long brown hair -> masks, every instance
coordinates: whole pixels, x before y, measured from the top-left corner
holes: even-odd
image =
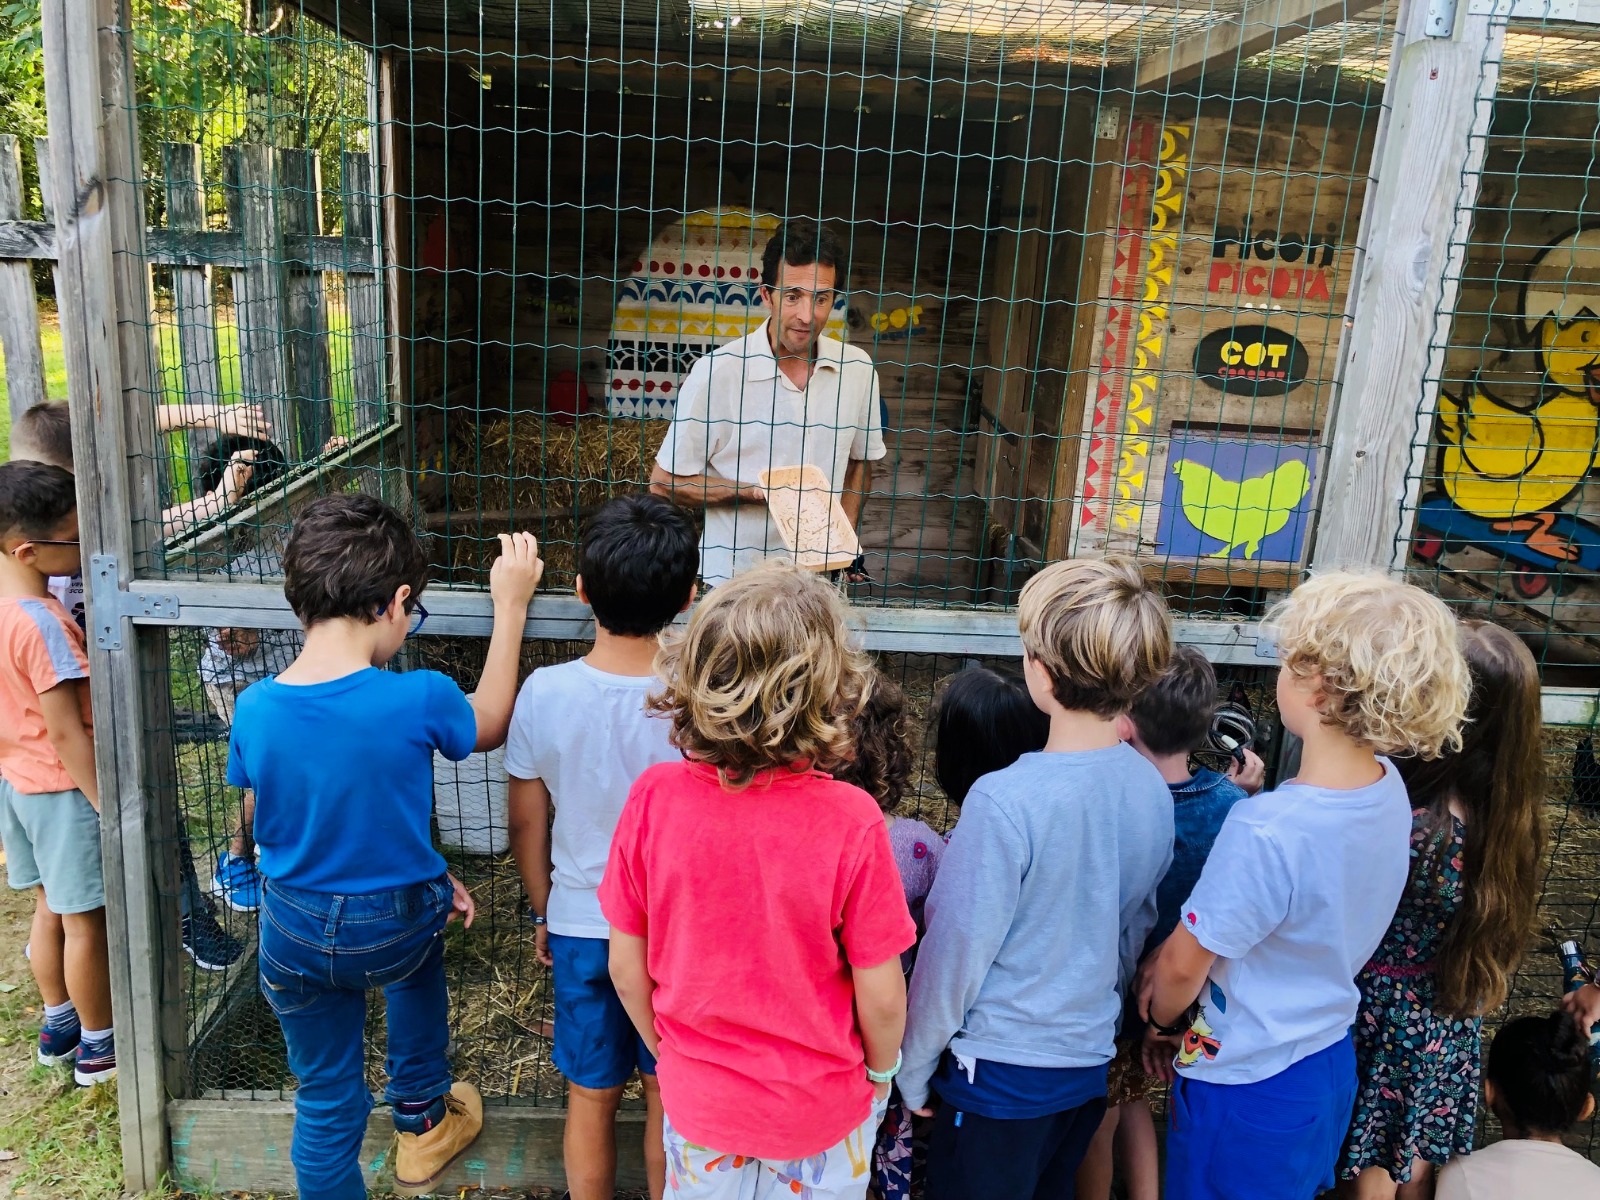
[[[1406,759],[1401,765],[1414,807],[1426,807],[1428,835],[1413,867],[1413,882],[1439,877],[1450,840],[1452,799],[1465,815],[1463,895],[1433,964],[1436,987],[1435,1012],[1460,1019],[1478,1015],[1502,1005],[1534,924],[1538,889],[1537,872],[1544,844],[1540,684],[1536,662],[1519,639],[1494,624],[1470,619],[1462,623],[1462,641],[1473,682],[1461,749],[1432,761]]]

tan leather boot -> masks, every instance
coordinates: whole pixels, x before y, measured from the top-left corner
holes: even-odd
[[[399,1133],[395,1167],[395,1191],[402,1195],[425,1195],[431,1192],[450,1165],[475,1141],[482,1129],[483,1109],[481,1096],[475,1086],[466,1082],[456,1082],[445,1097],[446,1115],[435,1127],[422,1134]]]

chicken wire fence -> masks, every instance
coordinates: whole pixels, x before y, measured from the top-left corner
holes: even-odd
[[[824,445],[882,437],[857,524],[865,579],[844,584],[861,609],[959,610],[1009,604],[1039,564],[1078,553],[1133,552],[1183,616],[1248,622],[1302,575],[1314,540],[1339,359],[1398,17],[1395,3],[1352,0],[1327,24],[1240,4],[759,0],[547,2],[131,0],[135,123],[151,298],[145,323],[158,371],[144,391],[157,416],[181,404],[259,404],[266,429],[173,428],[144,466],[161,484],[140,575],[237,587],[231,626],[171,633],[164,681],[171,709],[146,716],[152,746],[174,769],[157,800],[179,814],[161,887],[188,919],[181,985],[159,1001],[185,1032],[170,1049],[184,1096],[281,1098],[292,1088],[277,1027],[254,987],[254,920],[205,894],[245,815],[224,774],[230,694],[291,658],[298,639],[254,584],[273,583],[292,516],[317,494],[359,489],[397,504],[427,538],[437,584],[480,589],[502,530],[529,529],[541,539],[548,592],[570,594],[581,522],[608,496],[645,487],[696,361],[764,325],[760,251],[783,219],[811,218],[840,242],[845,262],[814,322],[871,373],[870,401],[846,422],[835,396],[806,391],[800,423]],[[1460,296],[1440,319],[1406,507],[1408,569],[1431,590],[1528,635],[1553,683],[1593,683],[1586,589],[1600,538],[1583,515],[1596,436],[1594,352],[1600,245],[1592,236],[1599,78],[1584,27],[1519,22],[1495,43],[1481,185],[1461,188]],[[480,755],[436,778],[439,841],[479,903],[479,922],[448,945],[455,1064],[494,1101],[565,1102],[549,1059],[549,995],[504,839],[502,768]],[[1529,951],[1509,1011],[1547,1009],[1560,989],[1554,942],[1594,934],[1600,776],[1586,724],[1548,728],[1550,842],[1541,941]],[[908,690],[918,730],[919,770],[904,810],[945,829],[954,818],[931,774],[925,719],[940,680],[971,659],[893,651],[879,663]],[[484,642],[423,634],[400,667],[436,667],[473,686]],[[1272,725],[1269,667],[1230,665],[1218,672]],[[773,384],[745,367],[724,424],[774,410]],[[581,654],[579,643],[529,641],[525,669]],[[47,187],[23,186],[20,216],[50,216]],[[368,1064],[381,1067],[382,1027],[374,1011]],[[238,453],[254,455],[248,480],[226,469]],[[768,453],[741,471],[799,465]],[[672,458],[674,475],[716,467]]]
[[[1455,304],[1437,315],[1401,529],[1411,540],[1401,549],[1412,579],[1469,613],[1494,620],[1524,635],[1545,669],[1545,682],[1594,684],[1600,664],[1600,557],[1600,491],[1593,486],[1594,459],[1600,440],[1600,88],[1600,25],[1567,25],[1552,21],[1515,21],[1483,57],[1481,88],[1494,102],[1472,138],[1468,156],[1476,171],[1464,170],[1451,253]]]

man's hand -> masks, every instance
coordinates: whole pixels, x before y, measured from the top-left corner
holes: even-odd
[[[238,503],[244,496],[253,473],[257,452],[253,450],[235,452],[231,455],[220,482],[210,495],[218,508],[230,507]]]
[[[1600,986],[1590,983],[1564,995],[1561,1003],[1563,1008],[1574,1016],[1582,1029],[1587,1033],[1596,1023],[1600,1023]]]
[[[449,873],[448,878],[453,890],[452,909],[447,918],[447,925],[459,918],[463,920],[463,928],[470,928],[475,916],[476,906],[472,895],[458,879]]]
[[[1180,1035],[1167,1036],[1159,1034],[1152,1028],[1147,1027],[1141,1047],[1141,1055],[1146,1073],[1169,1084],[1176,1076],[1174,1057],[1181,1050],[1182,1040]]]
[[[525,610],[538,587],[545,565],[538,555],[538,542],[532,534],[525,532],[499,534],[502,551],[491,567],[490,580],[491,597],[496,606],[504,605]]]
[[[537,960],[546,967],[553,967],[553,958],[548,945],[548,930],[546,925],[537,925],[535,929],[535,952]]]
[[[1243,767],[1235,760],[1228,770],[1227,778],[1245,791],[1247,795],[1255,795],[1263,789],[1265,778],[1265,768],[1263,760],[1249,747],[1245,747],[1242,752],[1244,757]]]

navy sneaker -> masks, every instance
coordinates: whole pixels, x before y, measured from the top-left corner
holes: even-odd
[[[226,970],[240,959],[244,952],[243,944],[223,930],[207,907],[201,907],[182,920],[181,934],[183,947],[200,970],[214,972]]]
[[[38,1036],[38,1062],[45,1066],[55,1066],[75,1063],[81,1039],[81,1025],[75,1021],[70,1026],[54,1027],[45,1024]]]
[[[88,1087],[112,1080],[116,1074],[116,1060],[113,1037],[108,1037],[99,1043],[82,1042],[78,1049],[73,1078],[78,1086]]]
[[[261,903],[262,878],[254,862],[227,852],[219,859],[211,887],[212,894],[219,896],[224,904],[234,911],[247,913],[257,911]]]

